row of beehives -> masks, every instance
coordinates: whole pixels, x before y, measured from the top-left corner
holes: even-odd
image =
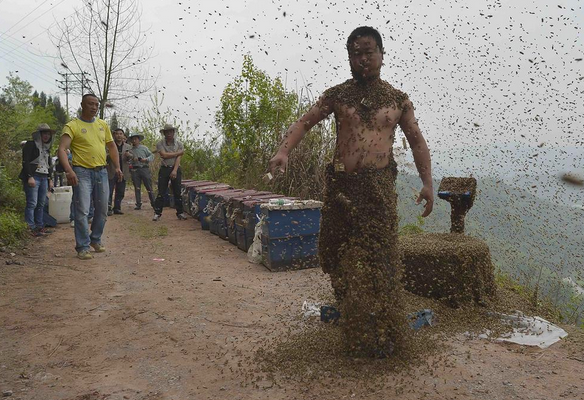
[[[208,181],[182,180],[182,200],[188,213],[200,223],[203,230],[207,230],[223,239],[228,241],[242,250],[248,252],[252,246],[258,247],[262,262],[270,271],[318,267],[318,237],[320,226],[320,202],[312,201],[303,201],[268,192],[233,188],[226,184]]]

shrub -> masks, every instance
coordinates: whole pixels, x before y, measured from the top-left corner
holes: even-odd
[[[0,167],[0,212],[10,211],[14,211],[22,214],[25,207],[25,195],[21,186],[21,182],[18,178],[14,179],[10,179],[4,167]]]
[[[28,226],[22,219],[20,215],[12,211],[8,211],[4,210],[0,215],[0,244],[7,246],[13,246],[18,244],[26,238]]]

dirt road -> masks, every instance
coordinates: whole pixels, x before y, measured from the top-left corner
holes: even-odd
[[[0,252],[0,390],[9,399],[76,399],[81,400],[116,399],[391,399],[584,399],[584,350],[569,342],[557,344],[546,350],[532,349],[458,337],[452,339],[450,349],[431,360],[432,369],[423,368],[405,373],[388,373],[371,385],[356,378],[336,377],[330,374],[303,382],[280,371],[271,379],[266,378],[253,359],[259,347],[266,346],[266,339],[284,336],[292,329],[321,324],[316,321],[303,322],[299,317],[303,300],[318,298],[329,291],[329,282],[319,269],[273,274],[262,266],[248,263],[245,254],[227,242],[200,229],[194,220],[178,221],[171,210],[166,209],[161,222],[151,222],[151,210],[134,211],[126,202],[123,215],[108,218],[104,243],[108,251],[87,262],[75,259],[73,231],[68,225],[60,225],[50,237],[35,239],[28,248],[13,255]]]

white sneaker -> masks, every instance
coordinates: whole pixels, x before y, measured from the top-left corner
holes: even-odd
[[[154,216],[152,220],[155,221],[159,221],[161,219],[161,215],[155,214],[154,215]]]
[[[70,222],[70,227],[74,228],[75,226],[75,222],[76,221],[72,220]]]
[[[183,213],[179,214],[177,214],[177,218],[180,220],[187,220],[187,216]]]

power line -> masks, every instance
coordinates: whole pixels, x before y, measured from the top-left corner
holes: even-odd
[[[56,80],[60,84],[59,88],[65,91],[66,99],[66,109],[69,110],[69,94],[74,90],[81,89],[81,95],[85,94],[85,89],[89,89],[89,86],[85,84],[91,82],[86,76],[89,73],[83,72],[77,73],[67,72],[63,73],[59,72],[59,73],[65,80]],[[69,77],[73,77],[75,79],[70,80]],[[79,83],[79,86],[76,84]],[[81,78],[78,77],[81,76]]]
[[[34,47],[32,45],[26,42],[24,42],[14,38],[4,38],[16,43],[8,43],[9,45],[14,46],[15,46],[13,49],[9,50],[2,54],[0,54],[0,56],[3,56],[11,54],[13,52],[18,51],[21,47],[26,46]],[[39,36],[47,32],[54,24],[53,22],[53,24],[33,37],[27,40],[31,41],[35,39]],[[37,54],[32,53],[29,49],[28,52],[38,57],[53,57],[51,56],[44,56]],[[7,44],[3,42],[0,42],[0,45],[5,44]]]
[[[38,75],[34,72],[21,65],[19,66],[15,66],[18,68],[26,71],[30,73],[40,79],[50,84],[51,85],[55,85],[53,86],[57,87],[55,83],[55,82],[50,81],[43,77]],[[14,64],[17,64],[13,61],[11,60],[7,60],[10,62]],[[18,72],[17,70],[16,72]]]
[[[8,62],[31,69],[42,75],[43,75],[47,78],[52,79],[54,76],[54,70],[50,71],[47,67],[44,71],[36,67],[36,64],[28,62],[24,60],[16,59],[12,59],[1,57],[0,58],[2,58]],[[53,73],[44,72],[49,71]]]
[[[35,8],[27,14],[5,31],[1,34],[0,33],[0,38],[3,36],[13,28],[25,19],[35,11],[48,1],[49,0],[45,0]]]
[[[60,2],[54,5],[47,10],[46,9],[45,13],[51,10],[64,2],[66,0],[61,0]],[[8,38],[12,37],[12,36],[20,31],[26,27],[26,24],[25,26],[19,29],[8,36]],[[33,20],[29,22],[29,24],[44,16],[46,14],[42,14]],[[13,28],[11,26],[11,28],[1,35],[0,34],[0,38],[7,32],[11,29]],[[23,19],[25,18],[32,13],[31,11],[31,13],[27,14]],[[49,0],[45,0],[45,2],[41,4],[41,5],[47,2]],[[36,10],[38,7],[34,9]]]
[[[1,58],[11,62],[16,61],[21,65],[25,65],[30,67],[43,74],[48,74],[44,71],[50,71],[51,75],[51,79],[54,72],[54,67],[50,67],[39,62],[38,62],[32,58],[25,55],[18,55],[15,59],[7,57],[3,55],[0,55],[0,59]],[[0,50],[1,48],[2,43],[0,43]]]
[[[31,41],[35,39],[39,36],[48,31],[56,24],[57,24],[57,21],[54,21],[53,23],[36,35],[28,40]],[[20,45],[16,47],[17,48],[1,55],[6,55],[11,53],[11,52],[16,50],[25,45],[30,47],[29,43],[18,40],[14,38],[10,39],[17,42],[20,42]],[[76,13],[76,11],[75,11],[62,19],[66,19],[70,17]]]

